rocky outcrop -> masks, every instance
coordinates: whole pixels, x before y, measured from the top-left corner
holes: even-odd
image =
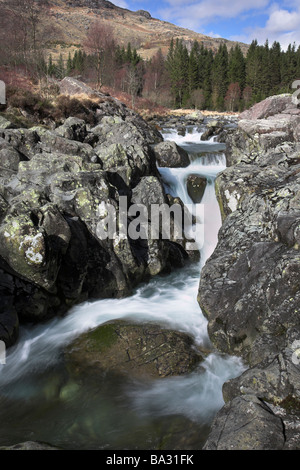
[[[269,407],[261,400],[254,395],[244,395],[236,398],[222,408],[216,419],[210,436],[203,449],[208,450],[273,450],[275,449],[282,450],[285,444],[284,431],[284,427],[281,418],[275,415]]]
[[[160,378],[188,373],[203,359],[200,353],[194,345],[191,337],[185,333],[178,332],[173,330],[165,329],[158,325],[152,324],[138,324],[117,320],[102,325],[93,330],[83,334],[67,347],[64,355],[67,368],[72,377],[88,377],[92,370],[93,378],[97,373],[101,374],[111,371],[120,374],[124,374],[140,378]]]
[[[299,248],[300,244],[300,164],[297,131],[300,121],[297,108],[292,103],[291,96],[268,98],[247,113],[247,120],[240,119],[237,131],[230,131],[227,136],[227,159],[230,166],[216,178],[216,191],[221,210],[223,222],[216,250],[206,264],[202,271],[198,299],[201,307],[208,320],[208,329],[211,340],[219,350],[242,357],[249,368],[242,376],[224,385],[223,391],[226,404],[217,417],[205,448],[228,448],[267,449],[298,448],[300,421],[299,407],[300,401],[299,389],[300,381],[298,350],[299,346],[300,268]],[[246,433],[238,431],[242,426]],[[260,431],[255,423],[259,423]]]
[[[115,99],[102,95],[95,113],[97,124],[93,127],[83,120],[70,116],[53,131],[39,126],[29,129],[0,128],[0,163],[1,167],[0,188],[0,338],[9,346],[17,340],[19,322],[30,321],[40,321],[66,312],[72,305],[90,298],[119,297],[128,295],[139,282],[159,273],[169,271],[173,267],[183,265],[188,256],[183,247],[174,240],[144,240],[118,236],[120,225],[125,224],[125,230],[134,219],[133,215],[121,219],[120,199],[126,197],[126,209],[135,204],[150,201],[157,204],[168,203],[157,168],[152,146],[161,141],[162,137],[157,131]],[[86,86],[73,79],[63,79],[63,86],[69,85],[69,94],[81,87],[87,92]],[[108,237],[106,232],[108,220],[116,222],[114,238]],[[114,210],[114,219],[109,219],[108,207]],[[151,224],[151,213],[147,219]]]

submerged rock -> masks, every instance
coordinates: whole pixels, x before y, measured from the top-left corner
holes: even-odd
[[[164,377],[185,374],[194,369],[202,360],[202,356],[195,346],[191,337],[187,334],[164,328],[155,324],[137,324],[119,320],[106,323],[82,335],[66,348],[64,356],[70,374],[83,376],[92,373],[95,378],[98,370],[100,374],[106,371],[111,371],[136,377]]]

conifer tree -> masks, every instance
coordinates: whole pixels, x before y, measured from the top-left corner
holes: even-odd
[[[269,61],[269,73],[270,87],[270,91],[272,94],[278,92],[279,89],[280,91],[281,79],[281,47],[279,42],[275,41],[274,42],[270,50]]]
[[[229,84],[232,83],[238,83],[241,91],[244,89],[245,85],[246,74],[245,63],[245,59],[240,46],[237,43],[236,46],[230,50],[229,54],[228,75],[228,80]]]
[[[53,63],[52,55],[50,54],[48,59],[47,72],[49,76],[53,76],[55,73],[55,67]]]
[[[71,53],[69,52],[67,63],[67,67],[66,71],[67,75],[71,75],[70,74],[73,69],[73,62],[71,57]]]
[[[56,68],[56,74],[57,78],[61,78],[60,79],[64,78],[65,74],[65,69],[64,60],[62,54],[60,54],[58,62]]]
[[[212,67],[212,101],[215,108],[220,111],[224,109],[224,99],[227,91],[228,85],[228,52],[227,48],[225,44],[220,44],[218,51],[215,56],[214,61]]]
[[[189,58],[187,49],[184,45],[182,40],[176,39],[176,44],[172,41],[170,46],[169,51],[166,62],[166,66],[169,73],[171,87],[171,91],[174,98],[174,102],[175,106],[180,107],[183,105],[184,101],[187,97],[188,91],[188,68]]]

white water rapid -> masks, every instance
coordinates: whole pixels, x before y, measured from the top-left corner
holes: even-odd
[[[173,437],[164,444],[173,448],[201,448],[212,419],[219,408],[223,405],[222,386],[225,381],[240,374],[244,368],[239,359],[212,352],[197,370],[187,376],[168,378],[145,383],[130,382],[120,383],[108,377],[91,389],[85,389],[74,383],[64,385],[60,369],[60,361],[62,348],[81,333],[109,320],[125,318],[140,322],[151,321],[190,333],[199,345],[211,347],[207,332],[207,323],[197,303],[197,294],[201,269],[217,243],[217,234],[221,223],[219,210],[214,191],[214,180],[217,173],[225,168],[225,158],[220,144],[213,142],[200,142],[200,133],[193,128],[183,138],[174,131],[164,131],[165,140],[172,140],[190,152],[191,164],[186,168],[159,168],[165,185],[172,195],[179,196],[185,204],[192,204],[186,190],[186,180],[189,174],[197,174],[206,177],[208,182],[202,202],[205,206],[204,231],[204,244],[201,250],[201,261],[166,276],[157,276],[147,284],[139,286],[131,297],[123,299],[110,299],[84,303],[72,309],[66,317],[52,320],[45,324],[21,329],[19,343],[8,352],[6,365],[0,366],[0,420],[2,424],[0,432],[0,446],[28,440],[45,441],[64,448],[95,449],[150,449],[163,444],[165,437],[173,429]]]

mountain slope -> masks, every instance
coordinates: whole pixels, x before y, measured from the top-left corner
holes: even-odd
[[[237,43],[225,39],[217,38],[212,38],[152,17],[148,12],[141,10],[134,12],[121,8],[106,0],[52,0],[50,10],[52,21],[58,28],[59,33],[56,41],[62,43],[66,46],[82,44],[91,23],[98,19],[111,25],[119,42],[125,45],[129,42],[135,47],[143,58],[150,58],[160,47],[165,54],[172,38],[181,38],[189,44],[196,40],[214,51],[218,49],[220,43],[226,43],[229,49]],[[245,53],[249,47],[245,44],[239,43]]]

